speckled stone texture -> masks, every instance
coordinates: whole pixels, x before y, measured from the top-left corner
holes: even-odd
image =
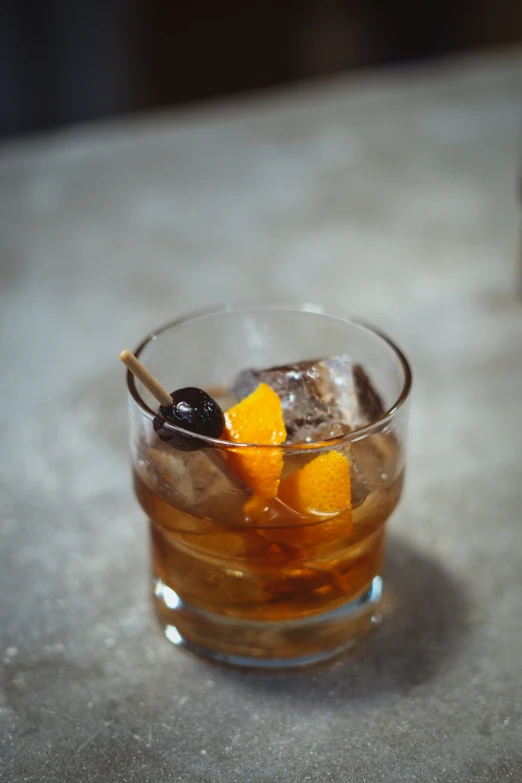
[[[515,193],[522,148],[522,51],[407,71],[363,76],[184,114],[124,121],[6,145],[0,152],[1,277],[0,648],[2,667],[0,781],[13,782],[194,783],[501,782],[522,780],[522,526],[522,301],[516,298],[519,216]],[[130,490],[123,372],[116,353],[159,323],[192,308],[234,298],[275,295],[336,305],[378,323],[402,344],[415,369],[407,492],[392,523],[383,624],[351,657],[324,668],[282,676],[240,672],[212,665],[168,644],[153,619],[148,596],[147,530]]]

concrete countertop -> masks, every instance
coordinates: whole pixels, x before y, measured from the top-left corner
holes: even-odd
[[[206,783],[472,781],[522,781],[522,600],[522,302],[516,297],[520,210],[515,195],[522,150],[521,50],[409,70],[343,79],[196,111],[116,122],[5,145],[0,151],[0,393],[0,657],[3,663],[0,708],[0,780],[16,783],[85,781]],[[147,530],[130,490],[123,374],[116,353],[155,325],[192,308],[252,296],[311,300],[342,307],[382,326],[403,346],[415,369],[407,492],[391,524],[384,623],[352,656],[327,667],[283,676],[221,669],[172,646],[162,636],[149,608]]]

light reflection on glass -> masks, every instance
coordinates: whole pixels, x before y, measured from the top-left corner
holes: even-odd
[[[183,640],[177,629],[171,625],[167,625],[165,629],[165,634],[169,641],[176,645],[181,644]]]
[[[158,579],[155,585],[155,593],[156,597],[161,598],[165,604],[170,609],[175,610],[181,605],[181,601],[177,593]]]

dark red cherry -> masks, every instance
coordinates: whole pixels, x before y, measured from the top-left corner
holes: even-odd
[[[179,433],[173,432],[164,426],[165,421],[196,434],[217,439],[221,436],[225,423],[223,412],[217,403],[204,391],[195,387],[188,387],[172,392],[171,396],[173,401],[170,406],[159,406],[158,415],[152,423],[159,438],[179,450],[188,451],[198,450],[208,445],[204,441]]]

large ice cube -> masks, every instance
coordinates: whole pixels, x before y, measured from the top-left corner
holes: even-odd
[[[382,402],[362,366],[353,363],[348,354],[261,370],[245,370],[238,375],[232,387],[232,391],[239,400],[253,392],[261,381],[273,388],[281,399],[288,443],[309,442],[335,437],[367,424],[381,416],[384,410]]]
[[[234,488],[220,470],[208,459],[203,451],[193,452],[181,452],[157,439],[156,446],[149,446],[146,441],[141,441],[138,447],[137,469],[142,479],[155,494],[177,509],[200,518],[209,518],[215,522],[235,523],[240,524],[244,522],[243,505],[249,496],[247,490]],[[176,521],[164,523],[170,529],[175,529]],[[201,532],[207,532],[206,522],[202,523]]]
[[[351,443],[349,456],[351,469],[352,497],[352,507],[356,508],[362,504],[372,489],[383,488],[392,484],[400,473],[403,467],[403,460],[399,444],[394,430],[388,429]]]

